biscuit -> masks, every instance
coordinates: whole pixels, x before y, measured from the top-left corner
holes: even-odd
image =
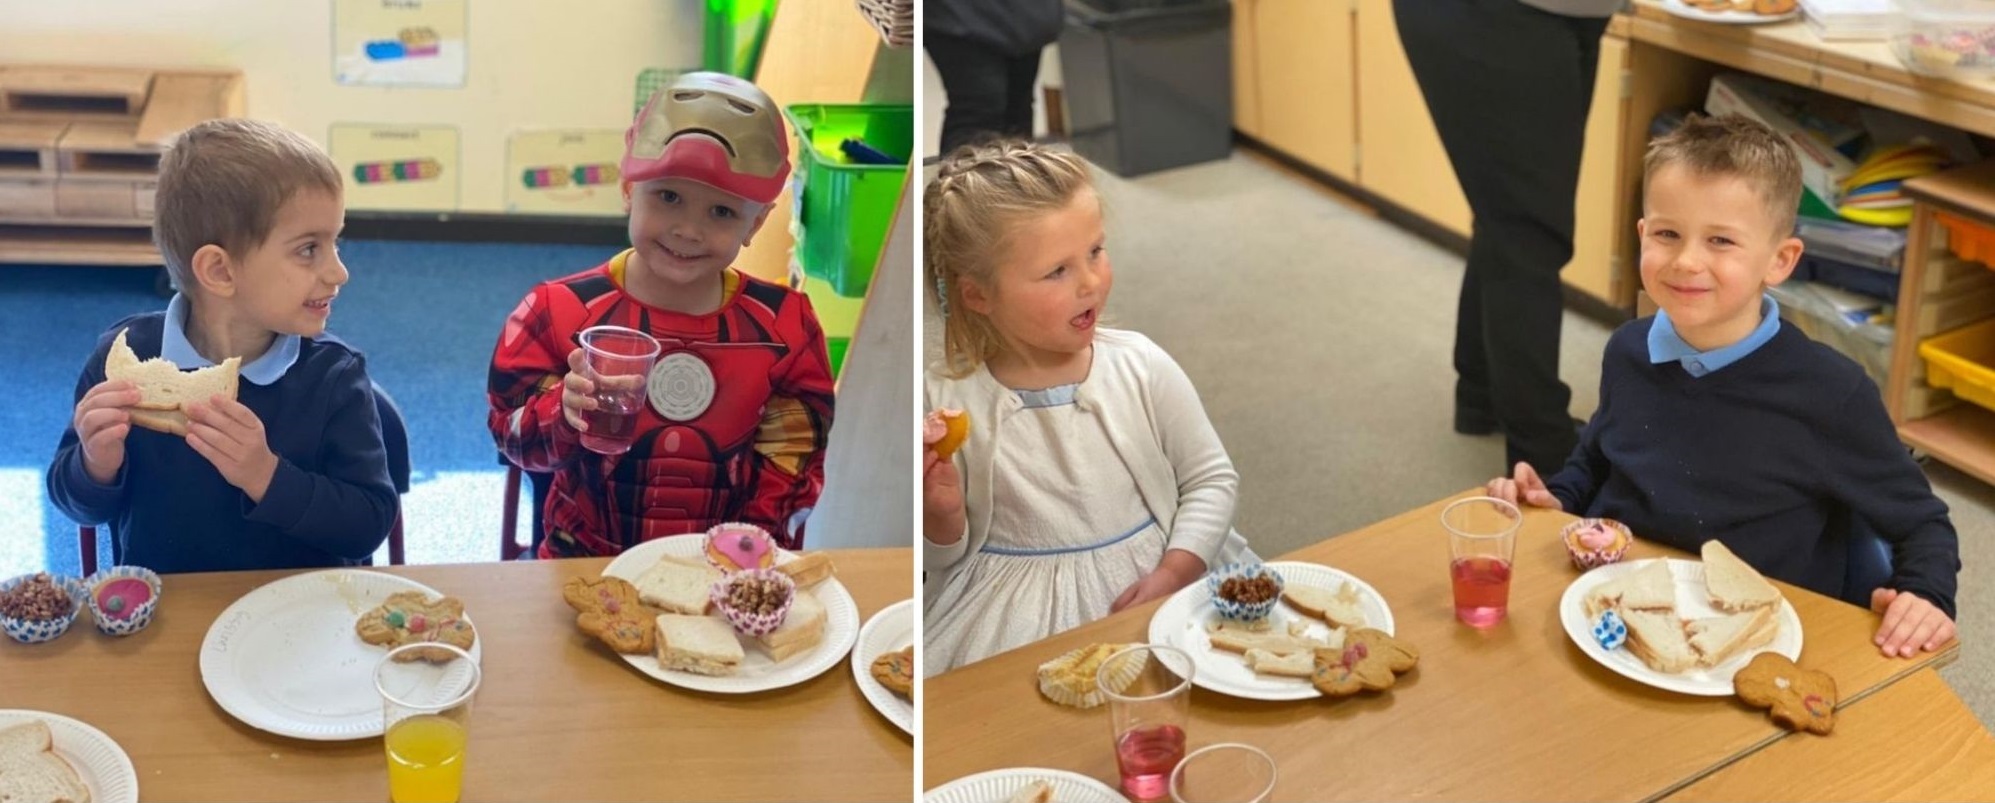
[[[616,652],[626,654],[651,654],[655,648],[656,639],[655,613],[646,609],[640,601],[637,588],[627,581],[616,577],[587,578],[578,576],[567,579],[563,589],[564,601],[577,612],[576,623],[579,629],[599,639]]]
[[[885,653],[876,658],[871,666],[871,672],[874,678],[889,690],[904,697],[912,698],[914,678],[913,644],[900,651]]]
[[[1736,694],[1751,707],[1769,709],[1769,716],[1776,723],[1791,730],[1804,730],[1821,735],[1828,735],[1833,727],[1837,693],[1835,682],[1827,673],[1799,668],[1792,660],[1776,652],[1761,652],[1734,676]]]
[[[1350,631],[1342,649],[1314,649],[1315,663],[1312,684],[1325,695],[1331,697],[1350,696],[1362,690],[1381,691],[1394,686],[1397,675],[1412,670],[1418,662],[1418,652],[1413,646],[1374,628],[1358,628]]]
[[[469,651],[475,642],[475,631],[465,619],[461,600],[447,596],[431,601],[420,591],[405,591],[390,596],[380,605],[362,614],[355,626],[356,632],[365,643],[395,648],[409,644],[430,642],[447,644]],[[425,660],[438,663],[446,662],[456,657],[448,651],[437,649],[418,649],[396,656],[399,661]]]
[[[1753,0],[1752,10],[1759,15],[1771,16],[1785,14],[1794,10],[1797,4],[1796,0]]]

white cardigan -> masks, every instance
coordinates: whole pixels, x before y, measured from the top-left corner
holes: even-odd
[[[1232,530],[1239,479],[1186,374],[1174,360],[1150,339],[1136,332],[1103,328],[1097,331],[1089,377],[1079,387],[1075,402],[1083,412],[1100,415],[1113,446],[1134,479],[1146,507],[1169,538],[1167,548],[1186,550],[1213,566],[1220,562],[1249,558],[1244,538]],[[961,472],[966,496],[967,535],[950,545],[940,545],[923,537],[926,599],[944,586],[949,572],[987,541],[992,514],[992,467],[1005,421],[1024,407],[1016,392],[999,384],[984,366],[960,380],[947,377],[939,366],[931,366],[924,377],[927,409],[953,408],[969,411],[972,423],[968,439],[953,458]]]

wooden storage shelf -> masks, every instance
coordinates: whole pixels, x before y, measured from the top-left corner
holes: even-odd
[[[1995,412],[1956,399],[1952,392],[1928,386],[1925,360],[1917,353],[1921,343],[1935,335],[1995,316],[1995,272],[1978,263],[1960,259],[1947,249],[1947,232],[1934,215],[1943,212],[1987,225],[1995,223],[1995,161],[1977,165],[1905,181],[1904,192],[1916,201],[1902,268],[1890,372],[1884,393],[1887,408],[1903,442],[1986,482],[1995,483]]]
[[[1995,484],[1995,413],[1976,406],[1962,404],[1937,414],[1898,425],[1899,436],[1905,443],[1984,482]]]
[[[138,265],[161,264],[149,237],[160,158],[173,137],[202,120],[243,114],[243,82],[240,73],[223,71],[29,66],[0,66],[0,262]]]

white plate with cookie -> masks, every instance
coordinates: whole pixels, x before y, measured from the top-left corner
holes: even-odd
[[[1050,800],[1060,803],[1127,803],[1127,799],[1113,787],[1094,778],[1071,771],[1039,768],[1013,768],[987,771],[960,778],[929,790],[923,796],[923,803],[1005,803],[1036,800],[1031,794],[1041,789],[1034,784],[1042,783],[1051,790]]]
[[[1732,677],[1758,653],[1770,650],[1798,661],[1803,645],[1802,625],[1792,605],[1783,598],[1774,612],[1775,633],[1771,641],[1762,647],[1748,649],[1709,667],[1698,667],[1674,673],[1655,670],[1626,646],[1606,650],[1592,635],[1594,620],[1587,613],[1586,598],[1597,587],[1644,569],[1657,560],[1666,561],[1675,587],[1675,607],[1671,615],[1686,621],[1720,617],[1724,615],[1710,604],[1703,563],[1690,560],[1660,558],[1615,563],[1595,568],[1572,581],[1559,602],[1560,621],[1568,635],[1586,655],[1613,672],[1646,685],[1665,690],[1698,696],[1728,696],[1734,693]]]
[[[364,642],[356,631],[357,620],[398,592],[421,592],[434,601],[445,594],[421,583],[394,575],[359,569],[335,569],[295,575],[268,583],[244,595],[220,614],[210,627],[200,649],[199,662],[204,687],[219,706],[243,723],[271,733],[307,740],[334,741],[379,737],[383,731],[382,702],[374,683],[374,670],[390,648]],[[474,661],[482,658],[482,639],[475,639],[468,651]]]
[[[819,675],[842,661],[858,639],[860,621],[855,601],[835,575],[799,591],[811,593],[823,607],[825,622],[820,640],[813,646],[777,661],[752,637],[733,633],[740,647],[740,659],[727,675],[710,675],[664,668],[656,654],[619,654],[625,661],[648,676],[672,685],[705,692],[734,694],[760,692],[796,685]],[[668,556],[690,563],[705,563],[705,536],[694,534],[662,538],[644,542],[623,552],[605,568],[602,574],[637,583],[640,577]],[[775,563],[781,565],[798,559],[799,555],[777,548]],[[707,616],[727,628],[726,620],[716,611]]]
[[[10,786],[30,799],[37,796],[30,789],[49,791],[71,788],[74,783],[82,783],[93,803],[135,803],[139,799],[137,776],[130,758],[116,742],[99,729],[72,718],[47,712],[24,710],[0,710],[0,765],[17,764],[23,770],[18,777],[0,777],[0,799],[9,799]],[[40,729],[29,727],[36,720],[46,726],[47,747],[44,751]],[[61,763],[51,766],[42,758],[25,758],[32,755],[52,756]],[[48,772],[48,777],[37,779],[26,776]]]
[[[1732,2],[1729,9],[1717,0],[1705,4],[1708,8],[1682,0],[1659,0],[1663,10],[1675,16],[1699,21],[1723,24],[1750,25],[1764,24],[1789,20],[1798,17],[1801,12],[1798,3],[1786,0],[1786,10],[1773,13],[1763,13],[1754,8],[1762,4],[1749,1],[1744,3]]]
[[[1194,684],[1208,690],[1237,697],[1265,700],[1295,700],[1322,697],[1308,678],[1256,673],[1241,654],[1214,647],[1207,627],[1224,621],[1213,604],[1208,584],[1200,579],[1171,596],[1154,614],[1149,627],[1149,643],[1170,645],[1186,651],[1195,661]],[[1311,587],[1337,594],[1348,583],[1355,597],[1353,604],[1366,626],[1393,635],[1395,627],[1391,610],[1377,590],[1348,572],[1317,564],[1279,560],[1264,564],[1281,575],[1287,588]],[[1320,641],[1330,638],[1332,627],[1326,621],[1304,614],[1285,599],[1275,605],[1269,617],[1271,632],[1288,633],[1295,624],[1301,638]]]
[[[884,654],[902,651],[914,643],[913,599],[896,602],[876,613],[861,629],[850,659],[851,668],[858,686],[868,701],[879,713],[905,732],[911,734],[914,711],[912,700],[888,689],[875,677],[872,670],[875,660]]]

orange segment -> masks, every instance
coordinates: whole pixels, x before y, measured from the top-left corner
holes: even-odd
[[[966,440],[971,426],[971,419],[967,411],[940,411],[946,427],[945,435],[935,443],[934,448],[938,456],[944,460],[950,459]]]

